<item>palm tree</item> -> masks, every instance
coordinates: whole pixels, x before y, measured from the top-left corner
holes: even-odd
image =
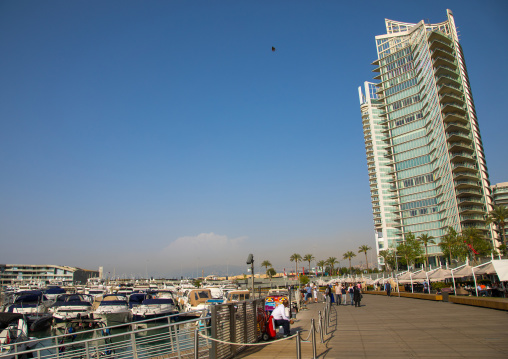
[[[508,210],[506,206],[500,205],[494,205],[492,211],[490,211],[487,217],[487,223],[494,223],[498,227],[501,234],[502,244],[506,245],[505,230],[505,224],[508,219]]]
[[[337,258],[335,257],[330,257],[326,260],[326,264],[328,264],[331,268],[331,274],[333,277],[334,271],[334,267],[337,262]]]
[[[306,254],[305,256],[304,254],[303,260],[308,262],[309,264],[308,272],[310,275],[310,271],[311,261],[314,261],[315,259],[315,257],[311,254]]]
[[[364,252],[366,258],[366,262],[367,272],[368,270],[368,266],[367,251],[371,250],[372,248],[367,245],[361,245],[359,248],[358,254],[359,253]]]
[[[351,275],[351,259],[354,257],[356,257],[356,254],[354,252],[350,251],[349,251],[345,253],[344,252],[343,258],[345,259],[349,259],[349,271]]]
[[[261,266],[265,267],[265,272],[268,271],[268,267],[272,267],[272,265],[270,261],[266,260],[264,260],[261,264]]]
[[[424,233],[425,234],[421,234],[417,239],[422,242],[425,248],[426,266],[425,268],[427,269],[429,264],[428,261],[428,244],[431,243],[431,244],[435,244],[434,237]]]
[[[326,261],[322,260],[321,260],[317,262],[317,266],[321,268],[321,272],[323,272],[323,269],[326,264]]]
[[[294,260],[295,264],[295,276],[297,276],[298,272],[298,262],[302,260],[302,258],[300,254],[294,253],[295,254],[291,255],[290,260],[292,263]]]

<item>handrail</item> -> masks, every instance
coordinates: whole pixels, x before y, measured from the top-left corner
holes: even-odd
[[[124,351],[120,353],[135,353],[137,346],[148,343],[146,334],[138,339],[135,334],[151,332],[155,332],[166,329],[170,330],[162,335],[169,337],[165,340],[171,341],[170,349],[174,351],[173,342],[173,336],[176,336],[176,347],[178,347],[180,341],[186,341],[186,339],[179,339],[178,333],[186,333],[172,328],[179,325],[197,323],[210,319],[210,316],[203,316],[183,322],[171,322],[170,318],[176,315],[162,317],[125,324],[71,333],[66,333],[61,335],[16,343],[12,344],[33,346],[33,349],[22,351],[16,351],[16,355],[26,355],[30,354],[38,358],[51,358],[56,356],[58,358],[68,358],[78,356],[86,358],[90,358],[92,354],[95,355],[97,350],[101,351],[106,350],[112,351],[120,349]],[[110,333],[112,328],[126,327],[164,319],[167,319],[167,323],[146,328],[141,328],[120,333],[69,342],[64,342],[64,339],[68,339],[76,335],[89,334],[96,332],[103,333],[107,331]],[[46,339],[55,344],[38,348],[35,346]],[[71,346],[80,350],[67,350],[63,353],[62,349]],[[202,330],[208,329],[204,324],[198,327]],[[155,334],[157,341],[161,340],[160,335]],[[120,339],[114,343],[111,339]],[[42,353],[49,350],[49,355]],[[105,341],[105,343],[98,344],[99,341]]]

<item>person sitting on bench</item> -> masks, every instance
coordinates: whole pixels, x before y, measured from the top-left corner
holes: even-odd
[[[283,326],[284,332],[284,337],[287,337],[290,333],[290,324],[293,324],[294,322],[291,318],[291,320],[287,317],[285,312],[285,308],[288,307],[288,300],[284,299],[281,304],[280,304],[273,310],[272,314],[275,324],[276,327]]]

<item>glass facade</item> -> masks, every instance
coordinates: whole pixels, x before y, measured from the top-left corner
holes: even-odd
[[[415,24],[386,20],[387,34],[376,36],[378,59],[374,61],[377,83],[367,82],[359,89],[360,101],[374,218],[375,236],[378,250],[394,248],[409,231],[418,236],[424,233],[435,237],[436,244],[428,246],[429,255],[440,256],[439,240],[450,226],[459,232],[468,227],[474,227],[482,231],[485,236],[492,238],[492,229],[485,221],[485,215],[492,207],[492,198],[485,158],[462,49],[459,43],[452,12],[447,10],[447,21],[437,24],[427,24],[423,21]]]

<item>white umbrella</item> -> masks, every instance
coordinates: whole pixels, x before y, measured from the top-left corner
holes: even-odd
[[[472,267],[468,265],[464,265],[462,268],[457,270],[456,269],[452,269],[454,278],[460,278],[473,276]]]
[[[475,270],[475,275],[490,274],[496,274],[496,270],[492,262],[489,263],[480,268]]]
[[[428,278],[437,281],[442,281],[445,279],[452,278],[451,270],[449,270],[440,268],[428,276]]]

